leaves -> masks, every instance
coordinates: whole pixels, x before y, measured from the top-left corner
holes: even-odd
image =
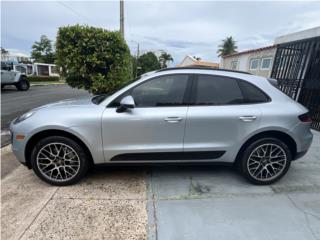
[[[46,63],[54,63],[55,57],[55,55],[53,51],[53,47],[52,42],[47,36],[43,35],[41,35],[40,40],[38,43],[36,40],[32,46],[32,47],[31,57],[33,58],[35,62]]]
[[[231,36],[221,41],[223,43],[218,46],[219,48],[217,52],[219,57],[222,57],[230,54],[238,52],[235,50],[237,50],[236,41],[233,40],[232,36]]]
[[[78,25],[70,26],[60,27],[58,32],[56,45],[57,65],[60,66],[68,84],[73,87],[83,88],[96,94],[105,93],[109,93],[115,90],[119,86],[130,80],[132,76],[132,65],[131,61],[130,50],[118,31],[108,31],[104,29]]]

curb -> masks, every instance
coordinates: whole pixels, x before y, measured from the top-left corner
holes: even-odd
[[[42,86],[57,85],[63,85],[68,83],[30,83],[30,86]]]
[[[11,144],[11,143],[4,146],[1,147],[1,154],[5,154],[11,152]]]

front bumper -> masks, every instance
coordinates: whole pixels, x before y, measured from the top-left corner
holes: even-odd
[[[11,147],[12,151],[16,157],[18,161],[24,165],[28,165],[26,163],[25,154],[25,150],[28,139],[28,134],[24,133],[26,132],[19,131],[19,129],[12,123],[10,124],[11,140]],[[17,140],[16,137],[17,134],[22,135],[23,135],[26,137],[22,140]]]

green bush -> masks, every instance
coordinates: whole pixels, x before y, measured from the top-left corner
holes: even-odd
[[[56,44],[56,63],[62,70],[61,75],[65,77],[67,83],[72,87],[83,88],[96,94],[101,93],[109,93],[117,89],[119,86],[124,84],[132,78],[132,63],[129,49],[126,43],[118,31],[114,32],[100,28],[96,28],[87,26],[76,25],[72,26],[59,27]]]
[[[28,81],[33,82],[41,82],[54,81],[58,81],[60,80],[59,77],[53,76],[27,76]]]

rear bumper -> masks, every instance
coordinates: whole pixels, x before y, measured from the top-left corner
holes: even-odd
[[[299,123],[290,131],[292,135],[293,136],[297,146],[297,153],[293,160],[295,160],[305,155],[310,147],[313,139],[313,135],[310,129],[310,124],[303,123]]]

